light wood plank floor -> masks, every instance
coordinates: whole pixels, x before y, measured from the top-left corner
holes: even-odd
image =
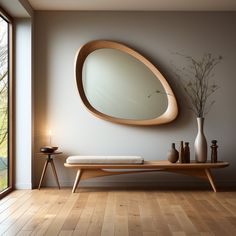
[[[129,235],[137,236],[140,235],[148,236],[157,235],[173,235],[177,236],[188,235],[218,235],[222,236],[231,235],[236,235],[236,191],[215,193],[208,190],[204,191],[181,191],[179,190],[171,191],[152,189],[126,189],[94,188],[82,188],[76,193],[71,195],[71,189],[47,189],[27,191],[15,191],[0,201],[0,235],[47,235],[51,236],[56,235],[62,236],[77,235],[103,235],[107,236],[118,235],[124,236]]]

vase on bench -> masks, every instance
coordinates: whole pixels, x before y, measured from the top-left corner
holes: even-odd
[[[204,126],[204,118],[202,117],[197,117],[198,132],[196,137],[194,145],[195,157],[196,162],[201,163],[205,163],[207,160],[207,142],[205,137],[203,128]]]

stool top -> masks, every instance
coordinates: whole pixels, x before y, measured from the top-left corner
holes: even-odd
[[[56,151],[54,152],[39,152],[36,154],[49,155],[58,155],[63,153],[64,152]]]

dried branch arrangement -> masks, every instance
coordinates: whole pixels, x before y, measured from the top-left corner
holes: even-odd
[[[209,101],[209,97],[219,88],[211,79],[214,75],[213,70],[217,64],[219,64],[222,59],[222,56],[215,57],[210,53],[205,54],[200,60],[195,59],[195,58],[177,53],[179,55],[185,58],[188,62],[188,66],[180,69],[177,68],[176,76],[178,77],[190,102],[190,109],[194,112],[197,117],[204,117],[209,111],[212,106],[215,102],[215,100]]]

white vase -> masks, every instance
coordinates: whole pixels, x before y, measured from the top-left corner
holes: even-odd
[[[195,157],[196,162],[203,163],[205,163],[207,160],[207,142],[203,131],[204,119],[203,117],[197,117],[198,132],[196,137],[194,145]]]

